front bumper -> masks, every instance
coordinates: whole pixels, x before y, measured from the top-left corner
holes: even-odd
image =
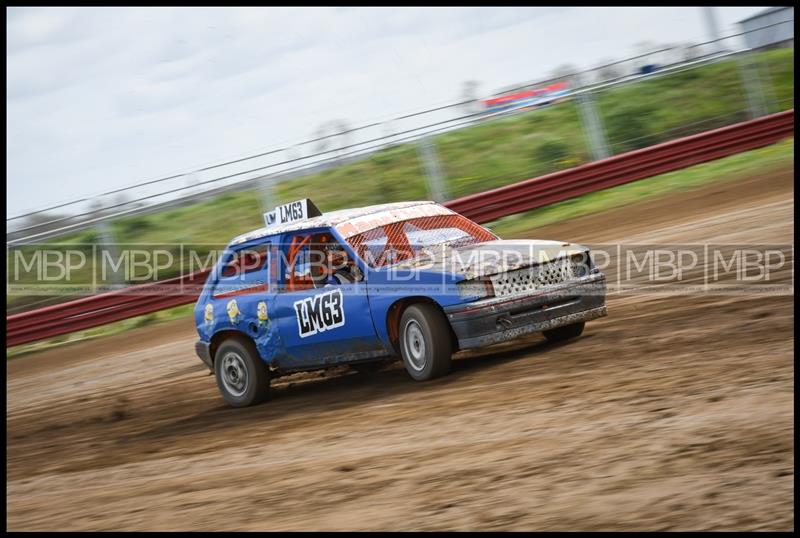
[[[206,366],[213,371],[213,363],[210,352],[210,343],[200,340],[195,343],[195,349],[196,353]]]
[[[523,295],[485,299],[444,308],[445,312],[458,340],[460,349],[481,347],[515,339],[527,334],[587,321],[607,315],[605,304],[606,286],[605,276],[601,273],[595,273],[578,280],[574,280],[545,290],[539,290]]]

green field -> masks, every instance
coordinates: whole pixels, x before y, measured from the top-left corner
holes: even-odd
[[[566,101],[551,106],[485,122],[433,138],[451,199],[589,162],[590,158],[575,101]],[[724,61],[613,88],[598,93],[595,99],[612,150],[621,152],[748,119],[746,94],[737,60]],[[388,202],[429,198],[416,144],[410,143],[387,148],[363,159],[278,184],[274,196],[277,203],[309,197],[324,211]],[[221,195],[206,201],[158,213],[118,219],[110,224],[117,243],[172,244],[171,250],[177,254],[181,243],[205,244],[210,249],[225,244],[234,236],[262,226],[261,193],[254,190]],[[793,49],[782,49],[755,54],[763,89],[771,112],[793,108]],[[494,226],[501,232],[536,226],[550,218],[569,218],[571,211],[584,211],[581,200],[576,198],[533,213],[504,218]],[[94,229],[58,238],[59,244],[81,244],[88,253],[98,237]],[[607,202],[617,196],[630,200],[651,193],[637,183],[625,187],[621,194],[596,193],[588,195]],[[7,309],[22,310],[47,297],[7,296]],[[92,265],[73,277],[73,283],[91,282]],[[177,266],[161,273],[163,279],[178,273]],[[665,187],[682,174],[664,181]]]

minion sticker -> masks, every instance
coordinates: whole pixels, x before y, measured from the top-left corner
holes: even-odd
[[[213,324],[214,320],[213,319],[213,306],[210,302],[205,307],[205,311],[204,316],[205,324],[209,326]]]
[[[235,299],[231,299],[227,304],[226,309],[231,323],[235,324],[239,322],[241,318],[241,313],[239,309]]]
[[[267,306],[265,301],[258,302],[257,308],[258,326],[261,327],[267,326],[270,322],[267,311]]]

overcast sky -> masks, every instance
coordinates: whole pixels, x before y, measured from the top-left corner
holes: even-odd
[[[11,216],[57,203],[310,137],[322,121],[341,118],[353,125],[456,100],[466,79],[479,81],[482,95],[511,84],[543,78],[564,62],[587,68],[604,59],[618,59],[634,54],[637,42],[673,43],[708,40],[701,8],[581,8],[191,8],[61,9],[7,8],[7,212]],[[715,8],[722,35],[737,32],[736,22],[764,8]]]

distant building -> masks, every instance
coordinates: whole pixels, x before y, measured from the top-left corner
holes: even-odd
[[[744,36],[748,47],[752,49],[766,49],[784,47],[793,47],[793,23],[794,7],[772,7],[759,12],[754,15],[739,22],[742,32],[748,32]]]
[[[515,110],[547,105],[557,101],[566,97],[571,93],[567,82],[563,81],[535,89],[519,91],[515,91],[511,93],[507,93],[488,99],[483,100],[484,112],[489,113],[509,112]]]

